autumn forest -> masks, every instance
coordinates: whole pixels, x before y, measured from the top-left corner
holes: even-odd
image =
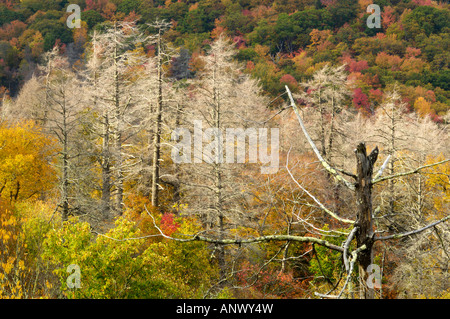
[[[0,299],[309,299],[450,299],[450,170],[449,135],[450,113],[450,5],[445,1],[417,0],[0,0]]]

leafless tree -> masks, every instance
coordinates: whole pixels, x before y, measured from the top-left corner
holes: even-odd
[[[135,133],[133,126],[135,112],[138,101],[134,93],[137,70],[144,63],[145,57],[138,49],[143,40],[134,23],[115,23],[102,34],[95,34],[92,43],[92,51],[88,70],[90,74],[88,78],[92,85],[91,95],[93,108],[101,115],[99,119],[100,127],[96,127],[102,142],[99,157],[102,173],[102,206],[101,210],[104,217],[108,218],[123,212],[123,201],[125,170],[128,165],[126,153],[124,146],[127,139]],[[110,202],[114,196],[114,205]]]
[[[160,179],[161,142],[161,137],[162,133],[161,131],[163,111],[163,64],[165,59],[167,62],[167,51],[164,49],[162,37],[164,32],[171,26],[171,23],[164,21],[160,21],[158,20],[149,26],[158,30],[154,38],[156,45],[157,54],[156,58],[157,80],[156,105],[155,113],[153,149],[152,166],[151,202],[153,207],[158,207],[159,203],[159,199],[158,194]]]
[[[315,203],[322,211],[340,223],[350,225],[346,238],[340,247],[324,239],[307,236],[285,235],[270,235],[247,238],[232,238],[205,236],[202,232],[189,237],[175,238],[167,236],[159,229],[162,236],[184,242],[197,240],[224,245],[236,244],[241,245],[250,243],[270,241],[283,241],[306,242],[321,245],[342,253],[342,257],[347,275],[345,281],[338,294],[331,295],[332,290],[326,294],[317,294],[322,297],[333,298],[341,298],[350,281],[353,270],[357,267],[359,275],[359,282],[360,298],[374,298],[374,287],[369,285],[369,268],[373,263],[373,251],[375,242],[403,238],[421,233],[447,221],[450,217],[449,215],[422,227],[404,232],[382,236],[378,235],[373,220],[372,189],[374,185],[396,178],[407,176],[414,174],[424,169],[436,166],[449,161],[449,159],[418,167],[413,170],[386,176],[382,176],[384,170],[387,165],[387,161],[378,169],[374,168],[378,157],[378,148],[373,149],[371,153],[367,154],[366,145],[362,142],[358,144],[355,150],[356,164],[356,174],[350,174],[353,180],[349,181],[343,174],[331,166],[323,157],[307,131],[294,100],[287,86],[286,87],[289,98],[305,137],[313,150],[322,167],[339,183],[354,192],[357,209],[355,219],[342,218],[323,204],[297,180],[294,175],[290,173],[292,179]],[[356,243],[356,248],[350,251],[350,244],[354,239]],[[288,160],[285,168],[291,173]]]
[[[80,178],[79,165],[79,158],[86,154],[83,150],[77,147],[76,140],[80,127],[80,121],[82,116],[83,98],[79,93],[82,86],[75,75],[70,69],[67,59],[59,54],[59,50],[56,46],[44,56],[45,65],[40,66],[40,74],[31,78],[23,91],[24,96],[19,96],[10,110],[4,110],[11,116],[16,116],[15,120],[26,119],[32,119],[41,124],[46,131],[58,141],[60,149],[56,155],[58,159],[60,198],[58,207],[61,211],[62,219],[66,220],[70,214],[74,214],[78,205],[75,199],[76,195],[79,191],[79,184],[75,181]],[[30,94],[34,97],[30,100],[24,101],[25,96]]]
[[[184,172],[181,181],[181,189],[185,196],[180,200],[188,205],[184,212],[197,214],[210,234],[221,240],[226,236],[231,226],[248,225],[254,217],[246,204],[252,197],[246,185],[251,180],[250,176],[246,177],[242,170],[246,163],[236,164],[235,140],[231,141],[226,140],[227,129],[241,129],[244,133],[247,128],[254,127],[266,114],[265,108],[266,102],[264,98],[258,94],[259,89],[257,82],[240,72],[240,67],[233,59],[235,52],[232,44],[222,37],[211,44],[211,48],[203,58],[204,62],[204,69],[198,72],[198,77],[194,82],[194,89],[190,92],[192,96],[191,107],[183,109],[182,122],[185,128],[192,132],[193,140],[193,149],[189,163],[179,165]],[[217,258],[223,278],[227,270],[225,252],[225,248],[221,245],[217,245]],[[259,165],[254,161],[253,171],[259,169]],[[253,161],[253,155],[249,155],[249,160]],[[254,141],[244,142],[247,145]]]

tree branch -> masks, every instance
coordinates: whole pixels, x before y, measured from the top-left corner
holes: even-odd
[[[343,258],[346,271],[349,271],[349,267],[348,260],[347,256],[350,243],[351,242],[359,227],[357,226],[358,227],[354,227],[348,237],[343,246],[344,251],[343,252]]]
[[[324,168],[340,182],[344,185],[351,190],[355,190],[355,185],[351,183],[345,179],[333,168],[326,162],[321,155],[319,151],[309,135],[305,127],[291,93],[287,85],[285,87],[289,97],[291,104],[292,108],[293,108],[298,120],[304,134],[314,152]]]
[[[449,161],[450,161],[450,159],[447,159],[442,161],[427,165],[421,166],[413,170],[406,172],[396,174],[376,179],[372,180],[372,184],[374,184],[387,180],[403,176],[405,176],[418,173],[421,170],[425,168],[431,167],[445,163]],[[378,172],[376,177],[379,175]]]
[[[448,216],[444,218],[430,224],[421,228],[414,230],[397,234],[387,235],[389,236],[375,237],[373,241],[382,240],[397,239],[414,234],[416,234],[435,226],[450,219],[450,215],[448,215]]]
[[[353,224],[356,222],[355,221],[343,218],[340,217],[333,212],[328,209],[315,197],[308,191],[299,183],[296,180],[289,169],[288,165],[289,161],[289,156],[290,150],[289,150],[287,155],[286,162],[286,168],[291,178],[296,184],[299,188],[300,188],[310,197],[318,204],[320,208],[326,212],[328,214],[339,221],[345,223]]]
[[[362,245],[356,249],[351,253],[352,258],[350,259],[350,263],[349,268],[347,274],[346,280],[341,290],[338,295],[334,295],[322,294],[315,292],[315,296],[316,295],[323,298],[337,299],[341,298],[342,295],[347,286],[353,271],[354,265],[357,260],[357,257],[358,253],[366,249],[366,245]]]
[[[373,179],[374,180],[375,180],[379,177],[380,177],[383,172],[385,169],[391,157],[391,155],[388,155],[388,156],[382,165]]]
[[[308,242],[318,244],[337,251],[343,252],[343,248],[339,246],[333,244],[325,240],[313,237],[304,236],[286,235],[272,235],[262,236],[244,239],[220,239],[203,236],[198,233],[193,235],[187,235],[191,238],[177,238],[169,236],[163,233],[161,229],[157,226],[154,218],[148,210],[146,206],[144,206],[149,216],[152,218],[154,227],[158,230],[162,237],[176,241],[183,242],[201,241],[221,245],[228,245],[235,244],[239,245],[253,243],[272,241],[285,241]]]

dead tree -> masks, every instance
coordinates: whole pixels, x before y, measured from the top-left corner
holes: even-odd
[[[151,202],[152,206],[157,207],[159,206],[159,194],[160,172],[161,148],[162,123],[163,107],[163,54],[164,56],[162,38],[163,34],[171,25],[171,23],[164,21],[157,21],[149,26],[157,29],[156,39],[155,40],[157,48],[157,85],[156,106],[156,110],[154,126],[153,155],[152,172],[151,195]]]
[[[387,164],[389,157],[374,176],[374,168],[378,155],[377,146],[368,156],[364,141],[359,143],[355,150],[356,162],[356,175],[333,168],[322,156],[306,130],[299,112],[290,91],[286,85],[287,92],[293,109],[304,134],[316,156],[328,174],[332,175],[337,182],[354,192],[357,210],[355,220],[343,218],[327,208],[314,196],[303,187],[295,178],[289,168],[289,153],[287,159],[286,168],[295,184],[314,200],[318,207],[327,214],[339,222],[351,226],[341,246],[336,245],[320,238],[306,236],[286,235],[271,235],[248,238],[217,238],[206,236],[202,232],[192,235],[184,235],[180,237],[168,237],[154,222],[154,225],[163,237],[182,242],[201,241],[222,245],[228,245],[232,244],[241,245],[253,243],[273,241],[296,242],[306,242],[323,246],[341,253],[347,276],[344,284],[338,294],[331,295],[332,290],[326,294],[315,294],[321,297],[328,298],[341,298],[349,283],[356,264],[359,275],[359,291],[361,299],[367,299],[374,298],[374,287],[368,284],[368,274],[369,268],[373,263],[373,248],[376,241],[396,239],[420,233],[450,219],[450,214],[441,219],[421,228],[401,233],[384,236],[377,236],[372,220],[372,188],[374,184],[400,177],[416,173],[428,167],[435,166],[450,161],[450,159],[419,167],[413,170],[383,177],[381,176]],[[356,239],[356,248],[350,251],[350,243]],[[352,177],[353,181],[348,181],[343,175]]]

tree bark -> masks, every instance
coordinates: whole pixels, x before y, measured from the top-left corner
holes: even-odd
[[[62,203],[63,201],[62,208],[63,208],[62,213],[62,220],[65,221],[68,219],[69,213],[69,176],[68,178],[69,165],[68,142],[69,144],[68,137],[67,120],[66,107],[65,100],[63,100],[62,111],[62,119],[63,123],[62,124],[63,148],[62,161],[63,159],[62,190]]]
[[[109,118],[107,110],[104,110],[103,119],[102,145],[101,163],[102,173],[102,184],[101,207],[101,213],[103,218],[107,219],[110,217],[111,203],[111,171],[110,158],[111,156],[109,148],[110,131],[109,128]]]
[[[122,122],[122,113],[120,101],[120,85],[121,81],[118,68],[119,57],[117,39],[116,37],[116,44],[114,48],[114,101],[115,115],[116,125],[114,134],[115,160],[116,179],[115,183],[116,189],[116,198],[115,209],[117,214],[122,215],[123,189],[124,177],[123,170],[122,141],[122,134],[120,126]],[[116,22],[114,26],[115,30],[115,36],[117,36],[117,27]]]
[[[360,252],[358,256],[358,265],[360,285],[360,299],[373,299],[374,295],[373,289],[368,287],[366,283],[368,278],[367,269],[373,262],[373,253],[372,251],[374,230],[373,232],[372,209],[372,181],[373,167],[377,159],[378,151],[377,147],[367,156],[365,143],[359,143],[355,151],[357,162],[357,179],[355,192],[356,196],[357,210],[357,219],[355,224],[358,228],[356,235],[357,247],[366,246],[366,249]]]
[[[162,63],[161,30],[161,26],[158,30],[157,46],[158,54],[157,60],[158,84],[158,92],[156,110],[156,114],[154,138],[153,162],[152,171],[151,199],[151,203],[153,207],[159,207],[159,192],[158,185],[160,177],[160,169],[159,165],[160,157],[160,147],[161,133],[162,111]]]

